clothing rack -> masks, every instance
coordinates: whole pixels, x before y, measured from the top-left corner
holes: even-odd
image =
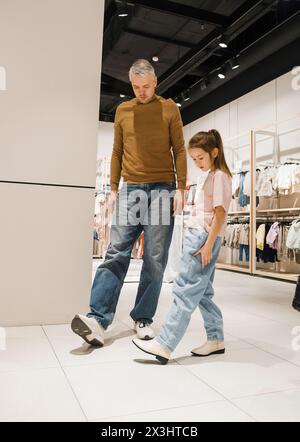
[[[227,225],[242,224],[247,224],[249,225],[250,223],[248,219],[247,221],[241,220],[231,220],[233,221],[229,221],[228,220]]]
[[[286,223],[290,223],[298,219],[300,219],[299,217],[287,217],[289,218],[283,217],[275,217],[271,216],[269,217],[257,217],[256,220],[258,222],[268,222],[272,221],[279,222],[282,224]]]
[[[253,131],[251,135],[251,156],[252,172],[251,209],[252,230],[251,235],[251,249],[252,253],[251,258],[251,271],[256,275],[281,279],[292,282],[293,281],[297,282],[297,274],[288,271],[286,266],[282,264],[275,264],[274,269],[267,268],[256,260],[256,231],[258,223],[271,223],[278,222],[282,225],[286,225],[299,218],[300,212],[300,207],[292,207],[272,209],[263,209],[257,208],[254,202],[256,199],[256,173],[257,143],[258,145],[257,137],[260,133],[260,131],[257,132]],[[277,127],[274,136],[273,167],[277,168],[290,162],[293,164],[299,164],[299,158],[297,159],[289,157],[284,162],[280,163],[281,156],[278,129]],[[277,208],[281,203],[281,198],[285,198],[277,192],[277,196],[275,198],[277,201]]]
[[[223,262],[218,262],[217,268],[226,270],[293,282],[297,281],[300,270],[295,270],[297,267],[282,264],[273,269],[266,268],[256,261],[256,239],[257,223],[273,223],[278,222],[284,225],[300,218],[300,207],[291,207],[294,203],[291,199],[291,206],[283,200],[284,196],[278,193],[274,198],[275,207],[285,207],[276,209],[270,208],[262,209],[256,205],[257,198],[256,187],[256,170],[263,170],[263,168],[275,167],[279,167],[287,162],[294,164],[300,164],[300,158],[288,157],[283,156],[285,152],[280,152],[280,148],[279,137],[286,134],[290,133],[291,129],[284,132],[280,129],[279,125],[281,121],[274,122],[265,127],[274,126],[274,131],[263,130],[251,131],[226,140],[223,146],[232,151],[232,169],[234,174],[251,171],[251,187],[250,208],[246,211],[240,210],[237,206],[236,211],[228,212],[228,225],[237,224],[250,223],[250,236],[249,240],[250,252],[250,260],[249,265],[245,266],[238,262],[235,258],[227,264],[228,255],[226,255],[226,249],[223,249]],[[269,140],[273,145],[272,153],[260,149],[261,153],[257,154],[257,150],[261,144]],[[298,199],[295,200],[295,205],[299,206]],[[243,149],[243,157],[239,154]],[[272,207],[269,203],[267,207]],[[285,122],[292,120],[288,119]]]

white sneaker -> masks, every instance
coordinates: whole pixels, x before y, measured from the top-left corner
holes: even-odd
[[[152,340],[155,336],[154,332],[150,327],[148,323],[144,321],[137,321],[135,324],[135,330],[137,333],[139,339],[144,340]]]
[[[77,314],[74,318],[71,324],[72,331],[78,335],[88,343],[93,346],[102,347],[104,344],[104,329],[96,320],[96,319],[81,315]]]
[[[225,352],[225,346],[224,341],[207,341],[204,345],[198,348],[191,351],[192,355],[199,357],[206,357],[212,355],[220,354],[224,354]]]
[[[136,347],[148,354],[155,356],[158,361],[163,365],[167,364],[170,358],[171,354],[171,352],[155,340],[153,340],[150,342],[142,342],[138,339],[135,339],[132,341]]]

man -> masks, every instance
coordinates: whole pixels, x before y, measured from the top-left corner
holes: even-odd
[[[154,332],[150,327],[157,307],[174,227],[174,216],[183,211],[187,164],[183,133],[183,127],[179,110],[173,100],[166,100],[156,95],[157,78],[153,67],[147,60],[137,60],[130,69],[129,76],[136,98],[120,105],[116,113],[114,133],[114,144],[111,163],[111,195],[109,201],[109,213],[113,212],[116,205],[115,220],[111,229],[111,243],[106,254],[105,261],[97,270],[92,289],[90,305],[91,312],[86,316],[76,315],[72,322],[72,330],[90,344],[99,347],[104,346],[104,332],[113,321],[119,297],[129,266],[133,245],[144,231],[144,244],[143,265],[135,305],[130,315],[135,323],[135,329],[139,338],[145,340],[154,339]],[[124,179],[124,184],[119,194],[118,190],[121,174]],[[167,223],[163,220],[168,211],[169,219]],[[165,203],[167,193],[169,197],[167,210]]]

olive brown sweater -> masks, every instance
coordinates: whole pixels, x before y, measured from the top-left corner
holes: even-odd
[[[114,132],[114,144],[111,163],[111,191],[118,191],[121,175],[126,183],[140,184],[166,182],[177,182],[179,189],[185,189],[186,185],[187,163],[185,146],[183,134],[183,126],[179,109],[173,100],[160,97],[155,95],[149,103],[143,104],[136,99],[122,103],[118,108],[116,114]]]

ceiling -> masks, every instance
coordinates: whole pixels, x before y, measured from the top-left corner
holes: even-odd
[[[101,90],[100,121],[113,121],[116,109],[121,102],[132,98],[133,94],[128,77],[129,68],[136,59],[147,58],[155,67],[159,81],[157,93],[167,98],[172,98],[180,105],[184,122],[187,123],[229,102],[286,72],[294,66],[300,64],[300,2],[296,0],[172,0],[155,1],[151,0],[105,0],[105,12]],[[231,63],[238,60],[239,67],[233,70]],[[218,46],[225,37],[227,48]],[[224,80],[218,77],[222,69],[225,75]],[[158,62],[151,61],[154,56],[159,58]],[[119,17],[122,12],[127,17]]]

